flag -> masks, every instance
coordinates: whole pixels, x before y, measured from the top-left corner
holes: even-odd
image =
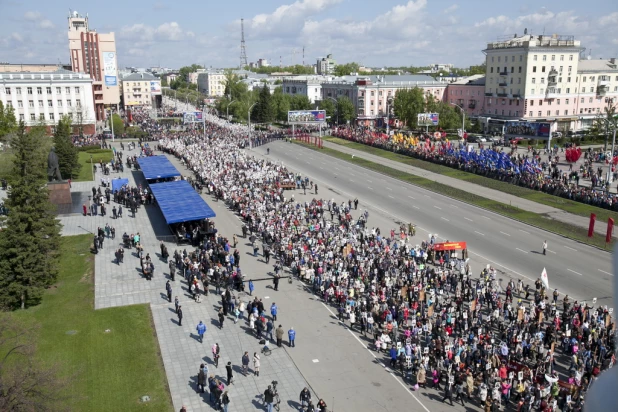
[[[545,286],[546,290],[549,290],[548,277],[547,272],[545,268],[544,267],[541,275],[541,279],[543,283]]]
[[[610,243],[612,239],[612,235],[614,223],[614,219],[613,218],[609,218],[608,220],[606,238],[606,243]]]

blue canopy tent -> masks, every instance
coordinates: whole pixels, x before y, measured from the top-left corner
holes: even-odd
[[[114,193],[121,190],[121,189],[124,185],[128,185],[129,181],[127,178],[118,178],[112,180],[112,193]]]
[[[161,210],[168,225],[178,223],[213,218],[216,214],[187,181],[182,180],[149,185]]]
[[[166,156],[161,155],[159,156],[139,157],[137,161],[143,173],[146,180],[162,179],[182,176],[180,172],[176,169]]]

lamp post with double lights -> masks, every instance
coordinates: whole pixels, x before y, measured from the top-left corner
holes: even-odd
[[[462,114],[462,125],[461,134],[461,138],[464,139],[465,129],[465,111],[462,106],[460,106],[454,103],[448,103],[450,104],[457,107],[461,110]]]

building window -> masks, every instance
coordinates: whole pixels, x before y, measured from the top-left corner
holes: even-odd
[[[501,56],[498,56],[498,62],[502,61],[501,60]]]
[[[19,117],[20,121],[24,121],[25,119],[25,118],[24,114],[20,114]]]
[[[551,111],[549,110],[545,113],[547,113],[547,116],[551,116]]]
[[[50,87],[46,87],[46,92],[47,94],[51,94],[52,92],[52,88]]]
[[[80,99],[76,99],[76,105],[78,108],[81,107],[81,101]]]
[[[32,95],[33,93],[32,87],[27,87],[27,94]]]
[[[586,76],[583,76],[582,81],[582,82],[586,82]]]
[[[543,56],[542,60],[545,61],[546,61],[547,55],[543,55],[542,58]]]
[[[490,73],[493,73],[494,71],[494,67],[491,67],[490,69]]]
[[[591,93],[594,92],[594,87],[590,87],[590,91]]]
[[[533,61],[537,61],[537,55],[533,55]]]
[[[17,105],[18,103],[18,108],[22,108],[23,106],[23,102],[22,100],[18,100]]]
[[[583,104],[584,102],[584,98],[582,97],[580,102]]]
[[[40,121],[44,121],[45,119],[45,117],[43,113],[39,114],[39,119]]]
[[[62,100],[58,99],[60,100],[57,100],[57,105],[58,107],[62,107]]]
[[[591,82],[594,82],[595,80],[595,76],[591,76],[590,79]]]
[[[570,100],[567,98],[566,100],[565,98],[565,102],[568,106]]]
[[[544,78],[540,78],[540,83],[543,84],[544,84]]]
[[[79,87],[75,87],[75,93],[78,94],[80,93],[80,88]]]
[[[573,61],[573,55],[570,55],[569,57],[569,61]]]
[[[538,111],[538,117],[541,117],[542,116],[542,112],[540,111]]]
[[[53,107],[53,101],[51,100],[46,101],[48,102],[48,107]]]
[[[54,115],[54,113],[49,113],[49,119],[51,120],[55,120]]]
[[[17,95],[21,95],[22,91],[21,87],[16,87],[16,93]]]
[[[9,108],[13,108],[13,105],[11,101],[7,101],[7,107]]]
[[[593,102],[593,98],[591,96],[589,99],[589,103],[592,103]]]
[[[70,87],[65,87],[65,92],[66,94],[70,94]]]
[[[35,121],[36,119],[36,118],[34,113],[30,114],[30,119],[31,121]]]
[[[537,80],[535,78],[531,78],[531,83],[534,84],[535,84],[535,80]]]
[[[534,95],[535,94],[535,90],[533,87],[531,90],[531,94]]]
[[[567,77],[567,82],[570,83],[571,81],[571,77]]]
[[[567,116],[568,114],[568,110],[564,110],[564,115]]]
[[[61,94],[61,87],[56,87],[56,92],[57,94]]]
[[[7,95],[11,95],[11,89],[8,87],[5,88],[5,92]]]
[[[67,107],[72,107],[72,105],[71,100],[67,100]]]
[[[557,99],[556,103],[559,105],[560,103],[560,99]]]
[[[552,55],[551,58],[552,61],[555,61],[555,55]]]
[[[37,94],[40,95],[42,94],[42,87],[37,87]]]
[[[543,99],[539,100],[539,105],[540,107],[543,103],[543,100],[541,100]]]
[[[530,100],[530,106],[533,106],[534,104],[534,100]]]
[[[559,110],[556,110],[556,116],[559,116]]]
[[[521,78],[518,78],[518,84],[521,84]]]
[[[542,66],[542,71],[544,74],[545,70],[545,66]]]
[[[536,73],[536,66],[533,66],[533,68],[532,72],[535,73]]]
[[[42,108],[43,106],[44,108],[44,104],[43,100],[38,100],[38,106]]]
[[[29,100],[28,107],[33,108],[34,108],[34,102],[33,100]]]

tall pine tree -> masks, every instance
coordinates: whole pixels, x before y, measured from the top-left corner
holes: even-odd
[[[26,132],[24,123],[20,122],[16,135],[12,141],[12,147],[14,151],[13,169],[10,179],[10,187],[6,201],[9,213],[3,223],[5,227],[0,233],[0,308],[5,309],[25,308],[39,303],[44,290],[56,281],[58,271],[58,255],[60,236],[60,224],[54,214],[54,206],[50,203],[47,188],[46,146],[41,144],[44,138],[44,130],[34,127],[30,132]]]
[[[79,162],[79,154],[77,149],[73,143],[71,137],[71,119],[67,116],[65,116],[58,121],[53,139],[55,150],[58,157],[59,168],[62,176],[65,179],[70,179],[78,173],[81,166]]]

